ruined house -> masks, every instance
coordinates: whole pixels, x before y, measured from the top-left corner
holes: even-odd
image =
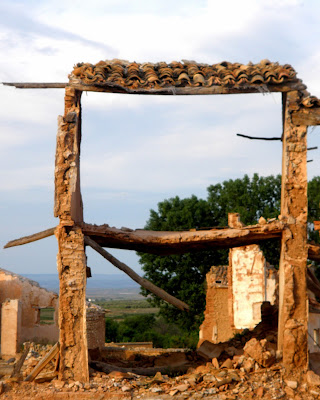
[[[36,282],[19,275],[13,273],[4,269],[0,269],[0,309],[1,355],[8,355],[13,356],[18,353],[21,345],[26,341],[45,342],[56,343],[59,339],[58,316],[58,296],[56,293],[43,288]],[[87,303],[86,309],[87,317],[86,323],[87,331],[88,350],[95,351],[102,349],[105,343],[105,311],[99,306],[93,304]]]
[[[278,278],[276,270],[266,262],[263,254],[258,245],[250,245],[237,248],[231,249],[229,255],[229,266],[212,267],[206,277],[206,287],[207,285],[205,318],[203,323],[200,328],[199,337],[199,346],[204,340],[208,340],[214,343],[225,342],[232,338],[235,333],[239,333],[246,329],[253,329],[261,320],[261,307],[262,303],[267,301],[274,305],[277,300]]]
[[[21,344],[26,341],[35,341],[42,340],[52,342],[56,342],[59,336],[58,321],[58,295],[55,293],[40,287],[38,283],[16,274],[10,272],[4,269],[0,269],[0,289],[1,319],[1,354],[13,355],[17,353]],[[48,311],[52,318],[45,324],[41,323],[41,313]]]
[[[86,246],[91,246],[116,266],[127,273],[140,284],[167,301],[184,310],[189,309],[186,305],[140,277],[106,251],[102,247],[128,249],[165,255],[216,248],[231,248],[255,244],[263,240],[276,239],[281,240],[281,249],[279,279],[279,310],[278,349],[283,355],[283,363],[288,370],[295,368],[304,369],[308,367],[308,317],[306,275],[307,259],[320,260],[320,247],[307,243],[307,126],[320,125],[320,100],[310,95],[292,67],[264,60],[256,64],[246,64],[224,62],[216,64],[202,64],[191,61],[166,63],[141,63],[114,60],[100,62],[96,64],[84,63],[76,64],[67,83],[9,83],[17,88],[65,88],[65,106],[64,115],[59,117],[58,126],[55,171],[55,198],[54,215],[60,219],[57,227],[9,243],[7,247],[26,243],[55,234],[59,244],[58,269],[60,284],[59,311],[60,345],[59,378],[78,380],[84,382],[89,380],[85,295],[87,270],[86,261]],[[282,179],[281,212],[279,219],[268,224],[181,232],[158,232],[111,228],[106,224],[97,226],[84,221],[80,185],[81,95],[85,91],[112,93],[151,95],[217,95],[280,92],[282,96],[282,118],[283,122],[282,147]]]
[[[240,333],[245,329],[253,329],[262,321],[261,306],[266,302],[273,306],[278,307],[278,285],[279,281],[278,272],[274,267],[267,263],[263,253],[257,244],[229,249],[229,266],[212,266],[206,277],[206,304],[205,317],[199,332],[199,347],[205,340],[215,343],[225,342],[232,338],[236,333]],[[308,347],[309,353],[320,353],[320,303],[315,299],[319,292],[307,282],[308,294]],[[320,283],[312,273],[311,269],[307,271],[313,276],[314,284],[320,288]]]

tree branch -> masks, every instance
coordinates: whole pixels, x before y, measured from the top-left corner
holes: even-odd
[[[238,133],[236,135],[240,137],[246,138],[252,140],[258,140],[275,141],[280,141],[283,139],[280,137],[255,137],[242,134]]]

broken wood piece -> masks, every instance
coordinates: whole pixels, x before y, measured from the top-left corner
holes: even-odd
[[[30,347],[30,342],[27,342],[25,345],[25,347],[21,356],[19,360],[15,363],[13,372],[12,373],[10,377],[18,376],[19,374],[23,364],[28,354]]]
[[[176,366],[169,366],[171,365],[160,367],[144,367],[146,368],[141,367],[129,368],[120,367],[102,362],[98,361],[91,361],[89,364],[92,368],[103,372],[107,374],[111,373],[113,371],[118,371],[124,373],[132,373],[137,375],[150,376],[154,376],[158,371],[162,374],[168,374],[178,372],[185,373],[189,369],[191,365],[187,363]]]
[[[67,83],[46,83],[26,82],[3,82],[1,83],[5,86],[14,86],[15,88],[22,89],[47,89],[51,88],[52,89],[60,88],[64,88],[69,84]]]
[[[292,120],[295,125],[302,125],[313,126],[320,125],[320,107],[313,107],[309,108],[305,107],[301,107],[299,111],[294,111],[292,114]]]
[[[185,303],[169,294],[162,289],[156,286],[146,279],[139,276],[138,274],[125,264],[121,262],[109,253],[88,236],[85,236],[85,244],[90,246],[111,263],[132,278],[136,282],[141,286],[148,290],[154,294],[159,297],[183,311],[189,311],[189,306]]]
[[[8,248],[16,246],[22,245],[36,241],[53,235],[56,228],[57,227],[53,227],[53,228],[48,229],[34,234],[17,239],[8,242],[4,247],[4,248]]]
[[[7,365],[9,364],[3,365],[4,364],[0,365],[0,377],[6,375],[7,375],[11,376],[13,373],[14,369],[14,365]]]
[[[51,372],[42,373],[44,374],[39,374],[39,376],[35,378],[34,382],[39,383],[49,382],[51,381],[57,377],[58,373],[57,371],[49,371]]]
[[[312,244],[307,244],[308,252],[308,259],[312,260],[313,261],[320,262],[320,245]]]
[[[32,382],[45,367],[59,352],[59,342],[57,342],[51,349],[39,362],[25,380],[26,381]]]

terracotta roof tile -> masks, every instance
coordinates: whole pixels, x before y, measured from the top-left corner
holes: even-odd
[[[142,64],[115,59],[110,61],[101,61],[95,65],[87,63],[80,63],[75,66],[70,76],[70,80],[79,78],[81,82],[87,85],[98,85],[110,83],[131,89],[137,88],[144,89],[174,87],[196,87],[200,86],[209,87],[215,85],[227,86],[240,85],[254,86],[264,84],[279,85],[288,82],[297,80],[295,71],[289,64],[281,65],[263,59],[259,64],[245,64],[225,62],[210,65],[206,64],[200,64],[193,61],[173,62],[169,63],[161,62],[155,64],[151,63],[142,63]]]

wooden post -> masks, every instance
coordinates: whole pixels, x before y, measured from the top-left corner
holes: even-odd
[[[283,95],[283,147],[282,172],[281,215],[286,223],[286,227],[282,235],[279,278],[279,316],[278,339],[278,349],[283,352],[283,363],[288,370],[296,368],[303,369],[307,368],[308,364],[307,330],[308,312],[306,281],[306,268],[308,251],[307,244],[307,127],[294,125],[291,117],[292,111],[297,109],[298,92],[290,92]]]
[[[83,210],[80,189],[80,153],[81,131],[81,92],[66,86],[65,99],[65,115],[58,118],[58,126],[55,173],[55,196],[54,215],[60,219],[60,223],[55,232],[58,242],[59,250],[57,260],[60,285],[59,306],[60,350],[59,379],[64,380],[70,379],[83,382],[89,381],[88,358],[86,327],[85,291],[86,287],[86,260],[84,238],[82,231],[78,224],[83,223]]]

